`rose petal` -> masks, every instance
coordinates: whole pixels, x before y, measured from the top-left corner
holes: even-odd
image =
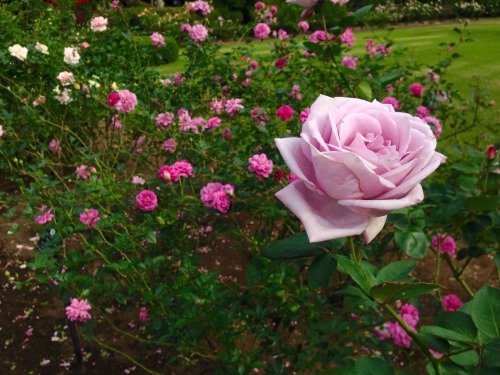
[[[352,143],[355,138],[357,133],[364,135],[371,133],[374,135],[378,135],[382,134],[382,129],[379,122],[375,118],[364,113],[355,113],[347,115],[338,125],[340,142],[343,146],[348,146]]]
[[[348,209],[338,205],[336,200],[326,196],[321,195],[310,190],[306,186],[302,181],[296,181],[276,193],[276,197],[282,201],[302,222],[309,238],[310,242],[319,242],[332,239],[361,234],[367,227],[370,221],[367,217],[359,215]]]
[[[383,228],[385,224],[387,217],[388,216],[383,216],[379,217],[370,217],[369,220],[369,224],[368,226],[363,233],[363,236],[366,244],[370,243]]]
[[[344,206],[361,215],[372,216],[382,216],[387,215],[390,211],[406,207],[420,203],[424,197],[422,188],[420,184],[416,184],[407,195],[399,199],[387,199],[379,200],[381,199],[368,200],[364,199],[352,200],[339,200],[337,204]]]
[[[308,160],[310,159],[304,155],[302,147],[303,142],[300,138],[295,137],[291,138],[281,138],[283,139],[276,138],[275,143],[289,169],[300,179],[308,182],[313,186],[315,186],[313,182],[315,179],[315,174],[312,163]]]

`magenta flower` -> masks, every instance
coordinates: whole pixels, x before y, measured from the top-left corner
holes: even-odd
[[[200,24],[197,24],[193,26],[188,30],[190,38],[194,41],[201,42],[203,42],[208,36],[208,31],[204,26]]]
[[[310,113],[310,109],[311,108],[307,107],[300,113],[299,117],[299,121],[300,119],[301,123],[304,123],[306,121]]]
[[[410,84],[409,89],[410,93],[414,96],[418,97],[422,96],[424,89],[424,87],[419,83],[415,83],[411,85]]]
[[[182,24],[180,28],[180,31],[183,32],[188,31],[188,33],[191,28],[191,25],[189,24]]]
[[[230,99],[225,103],[225,107],[226,111],[229,115],[233,116],[242,109],[245,107],[242,104],[241,106],[242,99]]]
[[[389,335],[392,338],[394,345],[406,348],[410,348],[411,346],[412,339],[404,329],[398,323],[394,322],[388,322],[385,326]]]
[[[143,306],[143,307],[140,308],[139,315],[140,320],[144,322],[149,321],[150,319],[149,317],[147,308]]]
[[[328,35],[325,31],[319,30],[315,30],[309,37],[309,42],[316,43],[325,41],[328,39]]]
[[[213,208],[225,214],[229,209],[231,204],[230,197],[234,195],[234,186],[230,184],[222,184],[217,182],[215,183],[209,183],[201,189],[200,193],[200,197],[203,203],[206,207]]]
[[[210,5],[206,2],[201,0],[196,0],[198,1],[192,2],[187,4],[187,8],[185,8],[189,11],[196,11],[200,13],[200,14],[204,16],[208,15],[211,11],[211,9]]]
[[[230,129],[228,128],[224,128],[222,131],[222,137],[226,139],[231,139],[232,137],[232,133]]]
[[[423,121],[430,125],[434,135],[436,136],[434,137],[439,137],[442,132],[442,126],[439,120],[436,118],[432,116],[427,116],[423,118]]]
[[[150,37],[152,44],[157,47],[160,48],[166,45],[164,38],[161,33],[155,32],[150,36]]]
[[[221,123],[221,119],[218,117],[212,117],[207,121],[205,126],[201,127],[208,130],[212,130],[216,128],[220,127]]]
[[[118,9],[120,1],[119,0],[115,0],[110,4],[110,8],[114,10]]]
[[[253,12],[258,13],[259,13],[263,11],[264,10],[266,6],[263,2],[259,1],[256,3],[255,4],[255,11]]]
[[[453,256],[456,252],[456,244],[454,239],[452,236],[441,233],[437,233],[431,240],[431,244],[437,251],[439,247],[439,250],[441,254],[447,253],[449,256]]]
[[[162,146],[163,150],[167,152],[174,152],[176,145],[176,143],[174,139],[172,138],[170,138],[164,142]]]
[[[280,118],[281,121],[285,121],[289,119],[293,116],[293,108],[287,105],[282,105],[284,106],[279,107],[276,113],[276,116]]]
[[[277,34],[277,38],[281,40],[287,40],[289,39],[289,35],[288,34],[285,30],[281,29],[279,29]]]
[[[156,208],[158,204],[156,195],[153,191],[149,190],[144,190],[142,191],[136,195],[136,199],[137,205],[142,211],[152,211]]]
[[[309,23],[305,21],[300,21],[297,26],[298,28],[304,32],[307,32],[309,29]]]
[[[430,115],[430,111],[427,107],[423,106],[419,106],[418,108],[417,106],[416,112],[417,116],[421,118],[424,118]]]
[[[35,217],[34,221],[38,224],[42,225],[52,221],[54,217],[52,213],[52,208],[51,208],[46,211],[47,207],[46,205],[42,205],[39,210],[42,214],[40,215]]]
[[[84,322],[88,319],[91,319],[91,315],[87,312],[92,309],[91,307],[86,299],[80,300],[73,298],[70,305],[66,307],[66,314],[67,318],[71,321]]]
[[[95,209],[91,208],[92,209],[87,209],[83,212],[80,215],[80,221],[84,224],[86,224],[88,228],[94,227],[100,219],[99,216],[99,211]]]
[[[62,152],[62,147],[60,146],[60,142],[54,139],[52,139],[49,143],[49,147],[50,151],[57,155],[58,154]]]
[[[118,114],[114,114],[112,117],[111,123],[112,123],[114,130],[118,131],[121,130],[123,126],[121,122],[120,121],[119,116]]]
[[[107,104],[110,106],[114,106],[120,101],[120,97],[118,93],[113,91],[114,92],[110,92],[107,99]]]
[[[459,310],[463,303],[456,294],[450,294],[443,297],[442,300],[446,311],[455,311]]]
[[[265,23],[260,23],[256,25],[254,29],[254,34],[255,38],[262,40],[267,39],[269,36],[271,32],[271,30],[269,26]]]
[[[259,179],[268,178],[272,172],[273,166],[273,160],[268,160],[266,154],[262,153],[263,154],[257,154],[248,159],[249,164],[248,170],[255,173],[256,177]]]
[[[392,97],[384,97],[386,98],[382,99],[381,103],[386,104],[390,104],[396,111],[400,109],[400,105],[397,99]]]
[[[345,43],[347,47],[352,47],[352,46],[356,40],[352,31],[352,29],[351,27],[347,27],[345,31],[340,36],[340,40],[344,43]]]
[[[359,59],[358,57],[344,56],[341,61],[342,65],[350,69],[355,70],[356,70],[357,66],[356,66]]]
[[[114,104],[115,108],[117,108],[120,112],[125,113],[134,110],[137,104],[137,99],[136,95],[128,90],[120,90],[118,93],[119,97],[119,101]],[[109,96],[108,99],[109,101]]]
[[[286,66],[288,58],[287,56],[279,58],[275,61],[275,67],[280,70],[284,68]]]

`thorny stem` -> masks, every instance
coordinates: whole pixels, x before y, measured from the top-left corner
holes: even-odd
[[[420,340],[420,339],[413,331],[408,325],[389,304],[385,303],[384,302],[383,306],[390,314],[400,325],[405,331],[414,341],[421,349],[426,357],[428,358],[432,365],[434,369],[436,375],[442,375],[441,369],[437,360],[432,356],[424,342]]]

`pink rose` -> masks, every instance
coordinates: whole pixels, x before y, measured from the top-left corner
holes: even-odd
[[[423,200],[423,192],[420,182],[445,161],[445,156],[435,152],[436,140],[429,126],[423,120],[405,113],[395,112],[393,106],[351,98],[332,98],[321,95],[311,106],[310,113],[302,128],[300,138],[275,139],[276,144],[288,167],[299,179],[278,192],[276,196],[302,221],[311,242],[315,242],[361,234],[368,243],[380,232],[390,211],[417,204]]]
[[[254,35],[257,39],[261,39],[262,40],[268,38],[271,31],[270,27],[266,24],[264,23],[260,23],[256,25],[254,29]]]
[[[276,115],[278,117],[279,117],[281,121],[285,121],[289,119],[293,116],[293,108],[287,105],[283,105],[277,110]]]
[[[155,193],[153,191],[149,190],[144,190],[142,191],[136,195],[136,201],[139,208],[144,211],[153,211],[156,207],[158,205],[157,201],[157,197]]]
[[[450,294],[449,295],[443,296],[442,300],[446,311],[458,311],[463,304],[463,303],[456,294]]]
[[[422,96],[424,89],[424,87],[419,83],[415,83],[411,85],[410,84],[409,89],[410,93],[414,96],[418,97]]]

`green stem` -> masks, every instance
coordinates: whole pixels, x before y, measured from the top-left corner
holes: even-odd
[[[389,304],[385,303],[384,302],[383,306],[390,314],[400,325],[405,331],[414,341],[421,349],[426,357],[428,358],[432,365],[434,369],[436,375],[442,375],[442,373],[438,362],[432,355],[429,351],[427,346],[425,344],[413,331],[408,325]]]
[[[460,273],[454,265],[449,255],[445,253],[445,259],[447,263],[452,271],[456,280],[463,288],[471,298],[473,298],[475,294],[468,285],[461,277],[461,273],[463,272],[463,268]]]
[[[354,244],[354,240],[353,237],[349,237],[348,240],[350,252],[353,259],[357,264],[360,264],[363,257],[363,248],[361,247],[358,249],[357,250]]]

